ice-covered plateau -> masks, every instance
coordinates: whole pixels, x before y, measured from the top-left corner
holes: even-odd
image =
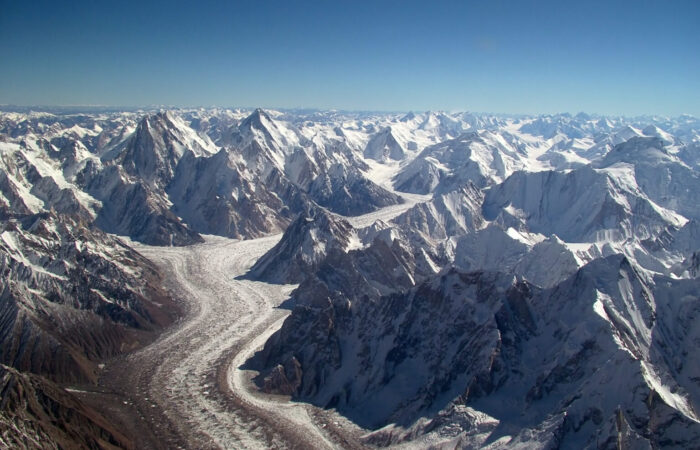
[[[519,116],[434,112],[404,114],[217,109],[41,111],[3,109],[0,118],[0,447],[26,448],[700,448],[700,121],[690,116],[629,118],[571,115]]]

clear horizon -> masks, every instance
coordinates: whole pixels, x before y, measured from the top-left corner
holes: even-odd
[[[96,2],[78,1],[63,5],[48,1],[18,2],[5,0],[0,18],[1,71],[0,76],[0,104],[29,106],[138,108],[152,106],[176,107],[261,107],[269,109],[304,109],[390,112],[440,110],[523,115],[587,112],[606,116],[683,115],[700,116],[700,31],[700,1],[618,1],[565,5],[552,1],[526,2],[441,2],[429,6],[415,1],[387,1],[350,3],[314,1],[241,3],[237,2]]]
[[[106,110],[110,112],[151,112],[157,110],[175,110],[222,109],[248,111],[252,111],[259,108],[267,111],[290,112],[307,110],[312,111],[325,112],[336,111],[340,113],[355,114],[406,114],[411,113],[422,114],[431,112],[453,114],[468,113],[478,115],[487,115],[511,117],[519,117],[552,116],[569,115],[573,117],[582,113],[593,117],[610,118],[620,118],[630,120],[659,117],[672,119],[686,116],[695,119],[700,119],[698,115],[683,113],[670,115],[649,113],[636,115],[614,114],[607,114],[585,111],[565,111],[538,113],[516,113],[493,111],[451,110],[438,109],[426,110],[387,110],[365,109],[324,108],[306,107],[272,107],[217,105],[188,105],[184,106],[172,105],[68,105],[34,105],[0,104],[0,112],[4,109],[11,112],[25,110],[30,110],[34,112],[42,112],[55,113],[59,110],[65,109],[67,114],[91,113],[95,110]]]

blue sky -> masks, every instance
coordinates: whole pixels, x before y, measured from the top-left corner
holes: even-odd
[[[304,107],[362,110],[420,110],[435,109],[514,113],[585,112],[626,115],[700,113],[700,1],[500,1],[496,0],[440,2],[416,1],[206,1],[170,2],[0,0],[0,104],[138,106],[142,105]]]

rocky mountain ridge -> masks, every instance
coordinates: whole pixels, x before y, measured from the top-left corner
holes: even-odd
[[[289,303],[294,311],[253,360],[260,388],[337,410],[368,430],[363,443],[378,446],[410,442],[419,446],[570,448],[662,446],[691,447],[698,438],[698,309],[698,149],[700,122],[692,118],[643,117],[634,119],[568,114],[521,117],[436,112],[396,114],[296,111],[200,109],[79,114],[0,112],[0,243],[2,363],[14,386],[27,382],[48,393],[47,404],[7,403],[2,422],[16,435],[43,436],[63,443],[66,437],[47,428],[43,408],[84,410],[49,383],[94,382],[100,360],[142,344],[179,314],[154,266],[117,235],[152,245],[181,246],[202,243],[204,234],[247,240],[284,232],[280,242],[256,263],[247,277],[271,283],[300,283]],[[65,422],[76,431],[70,439],[102,439],[116,446],[125,444],[98,416],[87,411],[78,422]],[[384,219],[361,227],[355,215]],[[23,431],[16,428],[16,416],[34,423]],[[51,378],[37,385],[33,373]]]

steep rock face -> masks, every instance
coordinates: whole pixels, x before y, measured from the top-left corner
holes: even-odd
[[[360,171],[352,167],[348,168],[341,164],[335,164],[326,171],[315,178],[309,187],[308,192],[309,196],[320,205],[338,214],[349,216],[359,215],[371,212],[383,207],[402,203],[404,201],[397,195],[392,193],[372,182],[363,176]]]
[[[149,262],[119,241],[102,233],[50,215],[23,217],[23,223],[12,220],[2,226],[0,234],[0,273],[3,283],[1,298],[3,325],[1,330],[2,344],[0,355],[2,362],[22,370],[45,375],[60,381],[94,381],[97,362],[147,340],[150,332],[173,321],[178,313],[162,289],[159,274]]]
[[[581,263],[565,243],[555,235],[549,237],[520,231],[498,222],[488,223],[481,212],[485,193],[471,184],[462,188],[436,196],[431,201],[418,204],[391,221],[408,236],[415,253],[428,250],[431,255],[430,260],[438,271],[450,263],[464,271],[485,270],[513,273],[538,286],[547,287],[557,284],[578,270]]]
[[[455,241],[453,264],[464,271],[483,270],[499,271],[516,274],[533,284],[544,287],[555,285],[562,281],[578,270],[579,264],[574,256],[556,236],[536,243],[526,243],[513,237],[506,231],[497,225],[493,224],[481,230],[462,236]]]
[[[495,284],[510,285],[509,281],[496,275],[478,274],[467,275],[452,271],[423,284],[406,294],[396,294],[373,301],[358,299],[358,304],[315,305],[319,310],[305,309],[306,314],[319,314],[316,324],[327,323],[322,333],[316,328],[303,328],[295,333],[286,323],[282,331],[296,335],[279,341],[299,362],[302,376],[297,393],[299,397],[324,406],[335,407],[363,426],[378,427],[390,421],[409,425],[417,412],[457,395],[451,384],[456,382],[465,386],[488,373],[492,358],[498,352],[498,326],[494,317],[501,305],[497,300],[507,288],[497,288]],[[306,340],[311,345],[326,349],[337,348],[336,352],[314,354],[306,349],[296,349],[293,343]],[[459,295],[450,291],[459,284]],[[421,319],[429,316],[433,319],[428,323]],[[465,350],[470,347],[478,350],[472,353]],[[324,368],[322,377],[317,371]]]
[[[303,210],[307,201],[297,189],[284,179],[278,170],[270,170],[267,179],[261,178],[250,172],[246,165],[235,154],[222,150],[212,157],[196,157],[190,153],[182,159],[173,181],[168,188],[169,197],[173,203],[173,212],[181,217],[190,227],[203,233],[214,234],[236,238],[257,237],[273,232],[281,232],[290,221],[294,211]]]
[[[53,177],[37,175],[30,171],[15,172],[11,167],[9,172],[0,171],[6,181],[0,228],[0,362],[14,368],[0,367],[3,385],[0,418],[0,446],[27,448],[110,448],[132,444],[98,415],[84,406],[71,395],[46,380],[30,374],[39,374],[61,383],[96,382],[99,364],[107,358],[138,347],[153,339],[156,331],[173,322],[181,312],[163,289],[159,273],[150,263],[119,240],[89,225],[94,217],[91,201],[71,188],[59,188]],[[26,184],[34,185],[29,191]]]
[[[394,180],[394,185],[398,191],[422,194],[427,194],[434,191],[443,179],[447,178],[454,173],[458,173],[465,182],[469,181],[479,187],[487,185],[488,181],[482,169],[476,161],[472,160],[472,144],[480,141],[477,133],[469,133],[458,138],[434,145],[426,148],[409,164],[398,173]]]
[[[700,431],[695,415],[696,401],[688,395],[689,384],[658,356],[661,349],[675,344],[664,337],[666,325],[676,320],[674,311],[680,298],[693,309],[698,308],[698,297],[689,298],[684,294],[686,281],[649,280],[624,257],[617,255],[590,263],[565,282],[533,298],[531,309],[537,320],[538,333],[526,343],[532,352],[524,352],[520,364],[511,368],[508,383],[498,392],[473,402],[473,407],[495,416],[507,413],[507,402],[514,408],[524,407],[530,413],[521,425],[525,429],[543,429],[546,417],[561,417],[559,443],[563,446],[593,446],[609,433],[613,436],[628,434],[653,447],[671,442],[683,446],[694,440]],[[670,302],[662,284],[680,296]],[[529,430],[519,432],[520,439],[527,439]],[[660,389],[661,381],[676,394]],[[679,334],[688,336],[686,329]]]
[[[0,332],[0,362],[19,369],[49,376],[56,381],[95,381],[97,362],[110,356],[134,347],[148,339],[151,332],[173,321],[179,313],[161,287],[160,275],[150,263],[119,240],[91,226],[101,205],[98,200],[67,182],[65,172],[46,154],[36,148],[12,145],[4,147],[0,159],[0,209],[2,216],[0,227],[0,307],[2,321]]]
[[[355,167],[357,158],[349,148],[337,145],[301,147],[309,143],[293,126],[281,123],[262,110],[257,110],[237,125],[228,138],[230,147],[223,149],[213,156],[206,155],[198,156],[192,152],[186,152],[180,159],[174,174],[166,190],[174,212],[191,228],[199,232],[239,238],[255,237],[284,230],[294,216],[316,207],[314,202],[336,213],[351,215],[369,212],[384,206],[399,203],[400,198],[371,182]]]
[[[672,210],[690,219],[700,219],[700,207],[696,200],[700,195],[700,174],[683,164],[679,159],[668,152],[663,139],[658,137],[635,137],[614,147],[603,159],[596,163],[596,166],[608,168],[626,164],[634,167],[634,175],[639,188],[652,200],[658,205]]]
[[[99,159],[86,150],[63,152],[64,148],[75,148],[76,141],[61,137],[65,144],[60,151],[54,150],[54,144],[46,143],[50,155],[61,166],[70,166],[70,182],[86,193],[93,203],[87,210],[94,211],[95,224],[105,230],[153,245],[187,245],[203,241],[198,232],[214,233],[234,237],[254,237],[284,229],[293,215],[309,208],[309,201],[286,178],[282,170],[287,153],[306,141],[293,130],[274,121],[266,112],[258,110],[236,125],[223,141],[235,147],[225,151],[235,162],[228,164],[221,155],[212,156],[217,149],[208,136],[196,133],[177,113],[165,112],[144,116],[126,136],[116,142],[103,144]],[[61,197],[51,191],[49,181],[33,189],[37,196],[46,201],[47,206],[77,210],[65,188]],[[192,173],[211,182],[203,186],[194,180]],[[79,206],[86,207],[84,200]]]
[[[200,241],[199,232],[247,238],[284,230],[298,213],[313,220],[293,222],[280,244],[255,267],[268,281],[301,283],[293,298],[294,313],[258,357],[261,387],[338,408],[370,426],[399,423],[368,436],[371,444],[388,444],[430,433],[422,443],[450,446],[532,447],[689,446],[697,436],[697,284],[700,248],[697,220],[697,149],[699,122],[692,118],[603,118],[584,114],[529,117],[490,116],[458,113],[390,114],[291,111],[192,110],[153,114],[133,113],[86,114],[0,113],[0,268],[4,277],[0,297],[1,361],[39,373],[56,373],[61,380],[91,381],[97,360],[144,342],[151,330],[168,321],[163,309],[142,299],[152,295],[148,265],[93,226],[158,245],[184,245]],[[432,201],[417,205],[391,222],[355,230],[327,211],[359,215],[399,200],[379,186],[400,166],[395,185],[404,191],[434,194]],[[369,149],[375,161],[364,161],[363,152]],[[464,347],[452,352],[453,341]]]
[[[542,290],[505,274],[448,270],[411,289],[401,288],[388,296],[364,295],[345,297],[328,284],[308,279],[294,295],[298,303],[291,316],[255,358],[262,370],[260,382],[273,391],[282,374],[286,392],[316,404],[335,407],[356,422],[376,429],[392,422],[429,431],[449,423],[462,423],[453,439],[477,426],[478,414],[495,419],[499,425],[489,431],[491,443],[509,434],[504,442],[538,448],[555,445],[584,448],[619,439],[651,445],[691,445],[700,435],[696,412],[698,385],[689,375],[696,367],[698,356],[687,353],[699,330],[693,320],[700,306],[696,281],[663,279],[650,282],[623,257],[615,256],[591,263],[557,286]],[[393,442],[400,437],[389,428],[372,434],[374,442]],[[688,314],[680,328],[670,329],[682,313]],[[337,285],[348,271],[336,273],[333,282]],[[452,409],[446,416],[434,417],[436,411]],[[459,405],[465,405],[474,413],[461,414]]]
[[[2,195],[0,206],[2,209],[3,218],[4,218],[16,215],[28,215],[33,213],[28,200],[22,196],[21,187],[15,183],[12,180],[5,171],[0,171],[0,191]]]
[[[0,404],[0,446],[11,448],[102,448],[131,447],[132,443],[95,412],[81,404],[76,398],[52,383],[96,383],[100,363],[117,354],[134,349],[154,338],[155,332],[173,322],[181,311],[163,289],[160,275],[154,266],[122,242],[94,227],[106,204],[83,189],[103,167],[101,161],[82,144],[83,140],[96,152],[103,145],[93,132],[76,126],[72,132],[38,141],[24,140],[18,144],[4,144],[0,150],[0,360],[0,378],[2,397]],[[108,196],[121,195],[120,188],[128,185],[127,174],[115,166],[112,179],[95,189],[114,189],[103,197],[125,206],[122,210],[109,212],[134,217],[137,209],[150,202],[146,188],[136,198],[127,195],[120,199]],[[152,239],[162,239],[164,232],[157,232]],[[140,217],[146,223],[156,216]],[[126,227],[130,233],[139,227]]]
[[[280,170],[284,169],[286,155],[291,153],[298,147],[304,143],[304,138],[294,129],[277,122],[265,111],[258,108],[252,113],[229,131],[229,136],[224,143],[240,152],[248,168],[252,171],[264,174],[267,169],[274,167]]]
[[[250,272],[253,277],[270,282],[281,283],[298,283],[317,270],[318,266],[331,250],[337,249],[344,252],[354,237],[354,231],[347,221],[337,218],[321,210],[316,210],[312,216],[301,215],[289,225],[279,243],[265,255],[252,267]]]
[[[177,166],[185,154],[208,155],[214,150],[214,144],[205,136],[200,136],[179,118],[169,112],[163,112],[142,118],[131,136],[102,155],[101,162],[88,161],[76,178],[77,184],[103,203],[95,223],[105,231],[128,236],[135,240],[154,245],[188,245],[204,241],[199,234],[184,224],[170,209],[170,202],[164,190],[174,177]]]
[[[73,448],[77,449],[112,448],[130,448],[134,444],[105,419],[92,409],[84,405],[76,398],[46,379],[35,375],[22,373],[8,366],[0,365],[0,445],[6,448],[41,449],[50,449]]]
[[[385,206],[401,203],[403,199],[379,186],[365,177],[360,170],[368,166],[345,144],[341,141],[340,143],[330,143],[323,148],[299,148],[286,159],[285,173],[290,180],[301,188],[313,201],[335,213],[347,216],[364,214]]]
[[[128,174],[137,177],[150,184],[165,185],[171,180],[175,172],[175,168],[185,152],[189,151],[199,155],[205,155],[211,153],[214,146],[206,136],[202,137],[192,130],[179,118],[168,112],[162,112],[157,114],[146,116],[139,123],[134,134],[125,144],[125,148],[116,155],[116,159]],[[109,161],[109,155],[102,158]]]
[[[697,172],[700,171],[700,140],[696,140],[688,143],[681,147],[676,156],[691,168]]]
[[[337,338],[339,328],[351,324],[346,321],[352,319],[352,305],[359,301],[367,302],[385,295],[407,289],[414,285],[416,277],[426,277],[420,271],[420,267],[411,251],[398,239],[391,240],[381,234],[363,251],[349,253],[333,247],[313,270],[303,274],[303,280],[292,296],[296,303],[292,314],[285,322],[281,330],[268,341],[263,350],[252,359],[252,365],[262,371],[257,381],[270,392],[282,392],[291,393],[306,392],[312,395],[321,387],[319,383],[327,379],[340,368],[343,351]],[[305,346],[304,342],[310,344],[302,355],[289,353]],[[298,369],[305,366],[303,373]]]
[[[3,155],[4,170],[20,194],[12,201],[18,204],[35,201],[28,209],[33,213],[53,209],[58,213],[80,218],[84,224],[94,222],[105,231],[126,235],[138,240],[157,245],[185,245],[201,241],[201,237],[182,224],[180,220],[169,211],[168,201],[160,192],[154,181],[135,178],[107,157],[105,166],[99,158],[88,152],[80,142],[61,138],[65,141],[60,149],[55,149],[55,145],[46,143],[46,148],[38,148],[33,144],[20,145]],[[145,152],[143,139],[139,145]],[[124,147],[117,146],[117,153]]]
[[[480,188],[501,181],[522,165],[520,161],[522,156],[501,134],[484,131],[467,133],[455,138],[427,147],[397,174],[394,180],[395,189],[404,192],[426,194],[434,191],[445,193],[470,183]]]
[[[700,245],[700,220],[689,220],[683,227],[670,226],[652,239],[643,242],[643,245],[650,250],[656,252],[678,252],[686,255],[697,250]]]
[[[629,178],[617,178],[605,172],[597,171],[587,166],[567,173],[555,172],[517,173],[487,192],[483,206],[484,216],[489,220],[495,220],[507,226],[524,227],[531,231],[548,235],[555,234],[568,242],[581,242],[601,240],[619,240],[635,236],[643,239],[654,235],[670,224],[682,223],[673,213],[663,210],[648,199]]]
[[[418,157],[411,162],[394,180],[394,186],[398,191],[425,195],[434,191],[441,179],[449,173],[447,169],[428,159],[422,159]],[[485,184],[485,180],[475,167],[472,166],[464,169],[470,173],[469,177],[474,183]]]
[[[188,226],[200,232],[238,238],[252,238],[284,230],[295,214],[309,210],[312,206],[306,195],[286,177],[283,171],[286,155],[301,144],[300,137],[294,131],[279,124],[264,111],[258,109],[228,131],[228,136],[224,141],[230,146],[212,155],[187,151],[180,159],[172,179],[166,189],[174,213],[181,217]]]
[[[653,258],[646,258],[658,261],[655,271],[669,275],[674,274],[678,276],[696,278],[697,256],[700,251],[700,222],[694,219],[689,221],[683,227],[670,226],[654,237],[641,242],[641,248]]]
[[[698,278],[700,275],[700,251],[695,251],[681,262],[673,267],[673,273],[679,277],[690,278]]]
[[[168,201],[160,192],[154,190],[142,182],[129,180],[118,166],[110,166],[101,171],[95,170],[93,165],[89,164],[81,175],[85,180],[85,190],[103,203],[95,221],[96,225],[107,232],[126,236],[150,245],[171,245],[182,246],[202,242],[201,236],[182,222],[169,208]]]
[[[432,201],[418,204],[394,219],[393,222],[405,229],[419,231],[434,239],[445,239],[449,237],[464,235],[482,228],[486,224],[481,212],[484,195],[480,190],[470,183],[464,187],[435,197]]]
[[[390,160],[402,160],[407,152],[402,145],[397,139],[390,127],[384,129],[372,137],[367,144],[364,151],[365,158],[383,162]]]
[[[302,148],[297,148],[285,161],[284,171],[288,178],[302,189],[308,191],[309,187],[324,169],[325,159],[320,151],[315,152],[310,149]]]
[[[87,191],[103,202],[96,224],[106,231],[129,236],[133,239],[152,245],[188,245],[204,241],[199,234],[184,224],[170,209],[170,202],[164,190],[173,179],[177,166],[185,154],[208,155],[213,151],[215,145],[205,136],[200,136],[179,118],[168,111],[144,117],[139,123],[131,137],[102,156],[102,165],[89,162],[79,174],[79,183]]]
[[[582,263],[558,236],[552,236],[533,245],[515,264],[511,270],[531,283],[543,287],[551,287],[566,279],[577,271]],[[494,267],[494,270],[506,270],[509,264],[504,264],[499,267]]]
[[[75,187],[66,182],[64,173],[61,172],[61,166],[56,164],[52,159],[57,156],[40,149],[32,149],[22,145],[15,145],[9,144],[0,155],[0,191],[3,197],[2,202],[11,214],[29,214],[52,209],[59,213],[70,215],[87,223],[94,219],[95,211],[100,206],[98,201],[81,192]]]
[[[45,208],[56,212],[59,214],[64,214],[79,219],[81,222],[88,223],[94,219],[94,215],[93,211],[81,203],[76,192],[68,188],[60,188],[53,178],[49,177],[40,177],[34,184],[30,192],[32,194],[44,202]]]

